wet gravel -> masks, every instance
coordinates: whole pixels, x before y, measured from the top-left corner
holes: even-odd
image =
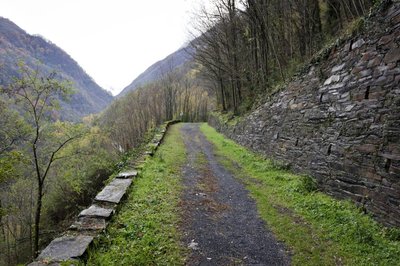
[[[183,180],[185,187],[181,203],[183,219],[181,227],[184,233],[184,245],[188,246],[191,252],[185,264],[189,265],[290,265],[290,257],[286,255],[284,246],[276,240],[258,214],[255,203],[242,183],[238,180],[216,160],[212,144],[206,140],[199,128],[199,124],[182,124],[181,133],[184,138],[188,160],[183,170]]]

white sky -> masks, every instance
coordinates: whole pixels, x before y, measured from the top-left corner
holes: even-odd
[[[196,0],[0,0],[0,16],[8,18],[30,34],[39,34],[54,43],[65,51],[101,86],[115,95],[128,85],[141,73],[152,64],[178,49],[189,39],[188,29],[189,21],[194,11],[198,9],[201,3],[206,1]]]

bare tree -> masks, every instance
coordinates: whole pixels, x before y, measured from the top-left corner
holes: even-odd
[[[339,31],[348,21],[366,13],[372,2],[371,0],[295,0],[215,0],[213,10],[202,9],[199,13],[195,28],[200,35],[191,42],[193,48],[196,62],[200,64],[203,76],[213,82],[216,96],[222,111],[232,111],[236,114],[249,108],[257,95],[271,92],[275,84],[285,80],[301,62],[308,59],[322,46],[323,40]]]

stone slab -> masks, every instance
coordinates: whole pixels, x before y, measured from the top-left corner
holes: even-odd
[[[132,178],[137,176],[138,172],[135,170],[131,170],[127,171],[121,172],[115,177],[120,178]]]
[[[54,239],[39,255],[38,260],[55,261],[63,261],[71,259],[78,258],[84,254],[90,244],[93,240],[92,236],[79,235],[77,236],[65,236],[58,238]]]
[[[107,224],[104,218],[90,217],[80,217],[70,226],[70,230],[74,230],[83,231],[85,230],[96,231],[104,230],[106,228]]]
[[[88,208],[80,212],[79,217],[83,217],[82,216],[86,217],[90,217],[105,218],[105,219],[110,217],[114,211],[113,209],[104,208],[94,205],[93,205]]]
[[[28,264],[27,266],[60,266],[61,264],[57,262],[49,263],[35,261],[33,262]]]
[[[102,201],[114,203],[119,203],[126,192],[128,188],[131,184],[132,183],[132,179],[127,178],[127,179],[116,178],[99,193],[97,195],[95,198],[96,201]]]

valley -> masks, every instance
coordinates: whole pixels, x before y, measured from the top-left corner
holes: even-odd
[[[159,11],[173,6],[178,7],[181,0],[175,0],[140,11],[151,19],[138,23],[128,22],[133,16],[108,4],[107,20],[96,21],[99,15],[85,5],[76,10],[76,20],[54,19],[54,25],[69,24],[54,36],[67,36],[76,30],[73,47],[87,47],[85,42],[100,37],[109,47],[93,57],[97,65],[108,66],[110,78],[132,71],[121,67],[133,61],[145,70],[123,88],[111,88],[116,97],[96,83],[98,75],[93,78],[65,51],[44,37],[29,33],[7,18],[0,17],[0,265],[369,265],[397,265],[400,257],[400,2],[396,0],[307,0],[303,1],[223,0],[211,1],[195,11],[187,28],[191,36],[173,52],[147,67],[142,58],[157,52],[150,49],[153,37],[164,36],[158,47],[165,48],[177,37],[164,28],[189,10],[177,8],[165,18]],[[130,50],[139,50],[142,55],[130,59]],[[108,58],[122,55],[118,65]],[[137,2],[129,7],[138,12],[140,6]],[[26,16],[34,24],[40,17]],[[127,50],[126,36],[133,40]],[[88,14],[84,21],[78,20],[83,13]],[[156,30],[149,22],[159,23]],[[43,29],[54,26],[47,22]],[[184,5],[196,4],[189,0]]]

